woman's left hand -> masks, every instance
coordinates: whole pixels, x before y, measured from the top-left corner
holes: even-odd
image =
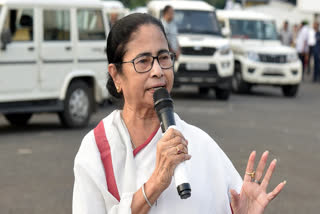
[[[269,167],[260,185],[260,180],[262,177],[265,166],[267,161],[268,155],[268,151],[264,152],[257,167],[256,172],[254,172],[254,165],[256,153],[254,150],[250,155],[249,158],[245,174],[242,189],[239,195],[234,189],[230,191],[232,198],[231,204],[234,214],[259,214],[263,213],[268,204],[279,194],[285,185],[286,181],[282,182],[271,192],[267,194],[267,187],[274,171],[276,166],[276,158],[271,162]]]

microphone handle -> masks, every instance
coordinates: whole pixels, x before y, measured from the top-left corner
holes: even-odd
[[[174,178],[176,187],[179,195],[181,199],[186,199],[190,197],[191,195],[191,188],[188,177],[187,176],[187,166],[185,162],[181,162],[183,163],[178,164],[174,171]],[[171,128],[178,130],[179,130],[176,125],[172,125],[168,127],[168,129]]]
[[[161,128],[163,133],[165,133],[167,129],[171,126],[175,126],[176,125],[174,117],[173,108],[171,107],[165,107],[167,108],[163,108],[158,112],[158,116],[161,122]]]

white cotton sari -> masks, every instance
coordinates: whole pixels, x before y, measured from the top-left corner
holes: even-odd
[[[161,129],[156,130],[142,146],[133,150],[129,133],[124,123],[121,118],[119,110],[116,110],[100,122],[98,127],[87,134],[83,140],[75,160],[74,167],[75,180],[73,198],[73,214],[101,214],[105,213],[112,214],[127,214],[131,213],[131,204],[133,195],[150,177],[155,168],[156,152],[156,144],[162,136]],[[231,214],[229,189],[234,189],[240,193],[242,183],[242,179],[228,158],[211,137],[197,127],[188,124],[175,115],[176,124],[178,128],[189,142],[189,152],[192,156],[191,160],[186,161],[188,175],[192,190],[191,197],[184,200],[180,199],[175,186],[173,178],[171,184],[161,195],[158,199],[156,204],[150,210],[149,214],[165,214],[169,213],[198,214]],[[99,147],[97,141],[101,142]]]

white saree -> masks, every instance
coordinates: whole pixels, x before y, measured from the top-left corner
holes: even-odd
[[[156,151],[156,144],[162,135],[160,127],[142,146],[133,150],[128,130],[127,129],[121,118],[119,109],[115,111],[105,118],[102,121],[97,127],[86,135],[83,140],[75,159],[74,168],[75,179],[73,197],[73,213],[76,214],[127,214],[131,213],[131,204],[133,195],[151,175],[155,167]],[[158,199],[156,204],[151,208],[149,213],[154,214],[180,213],[189,214],[231,214],[229,189],[234,189],[240,193],[242,183],[242,179],[228,158],[211,137],[197,127],[188,124],[175,115],[177,126],[182,133],[189,142],[188,150],[192,156],[191,160],[187,161],[188,176],[192,190],[191,197],[182,201],[178,195],[173,178],[171,184],[161,195]]]

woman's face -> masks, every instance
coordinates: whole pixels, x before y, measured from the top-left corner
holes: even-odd
[[[144,73],[137,73],[132,63],[126,63],[122,64],[122,69],[123,73],[119,75],[119,79],[118,80],[124,96],[125,104],[130,106],[133,108],[154,108],[153,95],[155,88],[164,87],[170,92],[173,85],[173,68],[167,69],[162,69],[155,58],[151,71]],[[146,24],[139,27],[139,30],[132,35],[132,39],[128,43],[126,47],[126,52],[123,58],[123,62],[130,61],[140,55],[149,54],[153,56],[158,56],[160,52],[169,51],[167,40],[159,27],[153,24]]]

